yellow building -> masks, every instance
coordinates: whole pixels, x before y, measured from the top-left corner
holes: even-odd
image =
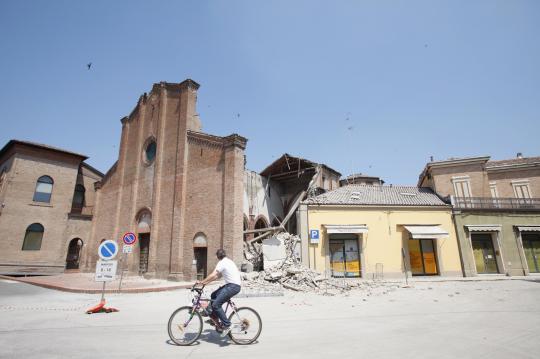
[[[410,275],[462,276],[462,271],[457,240],[451,214],[451,208],[429,189],[425,188],[398,186],[381,186],[349,185],[308,199],[301,205],[299,222],[302,241],[302,261],[309,267],[336,277],[391,278],[403,278],[406,272]]]

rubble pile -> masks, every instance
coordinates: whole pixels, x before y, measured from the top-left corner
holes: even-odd
[[[247,273],[243,273],[243,286],[251,289],[264,288],[276,290],[286,289],[301,292],[309,292],[321,294],[334,295],[348,292],[352,289],[366,289],[367,295],[380,293],[385,294],[388,290],[387,286],[381,282],[369,281],[358,281],[347,279],[334,278],[327,274],[323,274],[302,265],[298,253],[300,239],[298,236],[287,233],[279,233],[275,237],[283,243],[285,247],[286,257],[278,264],[259,272],[256,271]],[[260,244],[256,249],[262,251]],[[257,259],[257,263],[261,263],[262,259]]]

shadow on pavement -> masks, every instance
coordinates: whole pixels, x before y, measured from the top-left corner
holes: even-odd
[[[174,346],[182,347],[182,345],[179,345],[173,342],[172,340],[168,339],[165,343],[169,345]],[[200,341],[198,339],[197,341],[185,347],[190,347],[200,345]]]
[[[203,331],[201,335],[210,343],[216,344],[220,346],[221,347],[227,346],[232,344],[229,337],[228,336],[224,337],[221,337],[220,333],[217,332],[213,329],[207,329]]]
[[[187,346],[188,347],[196,346],[201,344],[201,341],[205,341],[211,343],[219,345],[221,347],[227,346],[232,344],[229,337],[221,337],[219,333],[212,329],[206,329],[201,333],[201,337],[195,342]],[[178,346],[181,347],[181,345],[176,344],[171,339],[166,340],[166,344],[174,346]]]

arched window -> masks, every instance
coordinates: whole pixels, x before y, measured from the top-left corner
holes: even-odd
[[[22,250],[40,250],[41,246],[42,239],[44,231],[44,227],[38,223],[34,223],[27,227],[24,239]]]
[[[265,218],[261,216],[256,222],[255,225],[254,229],[265,229],[269,227],[268,222]],[[262,232],[257,232],[255,235],[255,237],[262,235],[266,231],[260,231]]]
[[[151,231],[152,216],[150,211],[146,209],[144,209],[138,214],[137,219],[138,224],[137,229],[138,233],[150,233]]]
[[[53,183],[54,183],[52,178],[48,176],[41,176],[38,180],[36,186],[33,201],[49,203],[51,196],[53,187]]]
[[[70,241],[68,248],[66,260],[66,269],[78,269],[79,267],[80,253],[83,245],[83,241],[79,238],[75,238]]]

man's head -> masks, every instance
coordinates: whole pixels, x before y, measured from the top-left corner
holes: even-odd
[[[226,254],[225,250],[222,249],[218,249],[216,253],[217,258],[220,260],[226,257]]]

